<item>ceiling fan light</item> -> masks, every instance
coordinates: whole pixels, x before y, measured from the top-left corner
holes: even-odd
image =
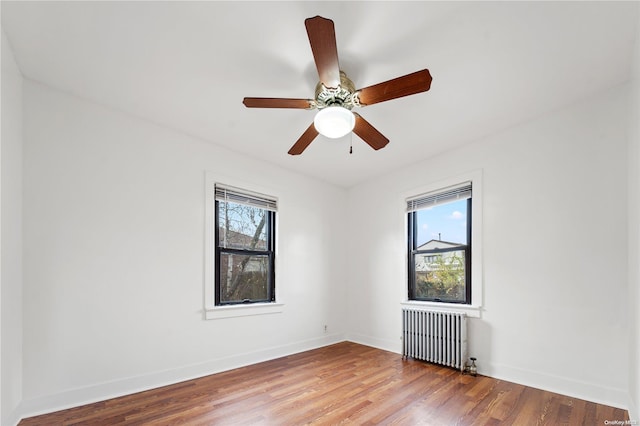
[[[349,109],[339,106],[331,106],[321,109],[316,115],[314,119],[314,126],[319,133],[330,138],[339,138],[344,136],[351,132],[355,125],[355,116]]]

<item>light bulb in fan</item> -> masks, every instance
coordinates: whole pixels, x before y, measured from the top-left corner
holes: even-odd
[[[355,125],[355,116],[349,109],[339,106],[331,106],[322,109],[317,113],[314,119],[314,126],[319,133],[325,136],[333,139],[343,137],[352,131]]]

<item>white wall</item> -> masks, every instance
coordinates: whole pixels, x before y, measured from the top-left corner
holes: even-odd
[[[638,16],[638,24],[635,45],[635,52],[632,71],[631,94],[631,105],[629,117],[629,186],[628,190],[629,208],[629,246],[628,250],[629,286],[629,342],[630,346],[629,359],[629,393],[630,397],[629,408],[630,419],[640,420],[640,315],[639,311],[640,303],[640,10]]]
[[[1,237],[0,262],[1,267],[0,282],[0,302],[1,343],[0,362],[1,391],[0,405],[1,409],[0,423],[4,425],[14,424],[19,417],[17,411],[22,395],[22,77],[14,59],[12,50],[3,32],[1,38],[2,71],[1,82],[1,191],[0,233]]]
[[[349,196],[350,228],[349,337],[355,340],[400,352],[400,302],[406,298],[406,257],[403,200],[400,194],[461,173],[482,169],[483,177],[484,309],[481,319],[470,319],[470,352],[478,358],[479,372],[492,376],[620,407],[627,406],[628,349],[626,320],[627,276],[627,165],[626,153],[627,87],[621,87],[588,101],[520,125],[488,139],[441,155],[351,189]]]
[[[342,244],[346,191],[232,152],[26,80],[24,88],[25,115],[24,156],[24,410],[27,415],[198,376],[343,340],[345,318],[345,251]],[[277,286],[285,306],[281,314],[203,321],[204,226],[205,170],[255,184],[260,188],[273,188],[279,198]]]

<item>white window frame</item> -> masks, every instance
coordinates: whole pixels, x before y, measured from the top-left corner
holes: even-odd
[[[407,200],[415,197],[458,185],[468,182],[472,183],[471,246],[472,259],[471,272],[471,304],[463,304],[428,301],[416,301],[408,299],[408,289],[409,278],[407,266],[410,254],[405,248],[405,264],[404,294],[405,299],[400,305],[428,309],[436,309],[464,313],[471,317],[480,317],[484,299],[483,292],[483,269],[482,236],[483,221],[482,216],[483,205],[482,196],[483,191],[482,178],[482,170],[476,170],[430,183],[403,193],[400,205],[402,209],[403,221],[403,227],[402,231],[407,239],[408,215],[406,211]]]
[[[278,199],[277,192],[253,183],[207,171],[205,175],[205,221],[204,280],[204,318],[208,320],[258,315],[283,313],[285,305],[280,298],[280,285],[275,285],[275,302],[255,303],[244,305],[240,304],[215,306],[215,263],[214,259],[215,253],[215,184],[241,188],[247,191],[262,194],[267,194]],[[278,266],[278,239],[276,234],[275,246],[275,274],[277,280]],[[276,233],[278,232],[278,214],[276,214]]]

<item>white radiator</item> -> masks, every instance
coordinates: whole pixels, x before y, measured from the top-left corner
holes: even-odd
[[[403,324],[403,357],[409,357],[456,368],[464,371],[467,358],[467,330],[466,315],[462,313],[423,310],[402,308]]]

